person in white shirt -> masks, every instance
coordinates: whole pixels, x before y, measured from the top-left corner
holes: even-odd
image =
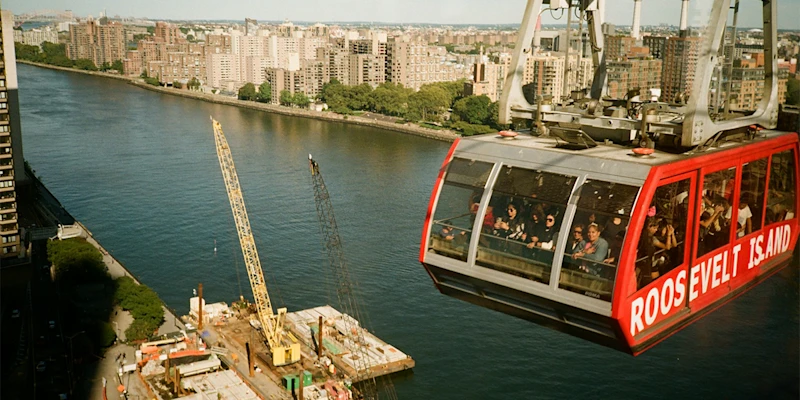
[[[739,209],[737,221],[738,222],[737,231],[737,237],[742,237],[751,233],[752,233],[752,221],[751,219],[753,215],[749,206],[746,201],[742,200],[739,205]]]

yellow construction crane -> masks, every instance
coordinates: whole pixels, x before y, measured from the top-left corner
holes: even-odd
[[[222,173],[234,218],[247,272],[257,307],[258,320],[250,323],[260,329],[268,344],[271,352],[273,365],[278,366],[290,364],[300,360],[300,345],[297,339],[283,329],[287,308],[278,308],[277,314],[273,311],[247,213],[231,152],[221,126],[219,122],[211,118],[214,132],[217,153]]]

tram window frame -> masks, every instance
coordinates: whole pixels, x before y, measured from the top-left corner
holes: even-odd
[[[583,251],[567,254],[567,248],[559,254],[563,260],[559,274],[558,288],[605,301],[611,301],[619,272],[620,258],[625,240],[630,234],[630,222],[637,200],[641,194],[641,186],[637,186],[609,181],[600,178],[588,177],[576,191],[579,195],[569,232],[572,236],[577,226],[581,224],[584,228],[583,240],[587,243],[590,239],[590,230],[597,230],[600,240],[605,241],[608,248],[601,262],[586,256],[588,249],[596,250],[601,245],[585,247]],[[607,264],[614,238],[605,239],[602,232],[605,223],[585,223],[580,218],[588,218],[592,215],[610,218],[620,218],[625,233],[621,240],[619,253],[613,262]],[[613,190],[624,186],[628,198],[626,199]],[[586,190],[595,190],[591,194]],[[605,194],[600,192],[606,190]]]
[[[696,193],[695,171],[662,179],[654,191],[647,210],[647,217],[642,219],[644,223],[638,229],[639,236],[636,240],[637,251],[634,262],[629,263],[634,269],[633,276],[636,282],[636,292],[660,281],[675,270],[687,268],[692,248],[692,241],[691,234],[694,217],[693,206]],[[669,222],[675,230],[675,237],[676,247],[669,250],[655,250],[654,257],[659,254],[669,254],[670,257],[659,264],[658,277],[647,277],[642,270],[642,262],[648,262],[645,258],[650,256],[642,257],[638,251],[642,249],[642,242],[647,234],[648,226],[654,223],[660,223],[659,216]],[[671,210],[667,211],[668,215],[662,215],[656,202],[659,201],[659,190],[674,185],[679,185],[670,203]],[[685,203],[685,215],[675,214],[679,207]],[[683,233],[679,224],[676,228],[676,218],[683,218]],[[651,258],[649,262],[652,268],[655,259]],[[674,201],[677,196],[683,197],[678,202]],[[677,239],[682,234],[682,240]],[[686,197],[682,196],[685,191]],[[667,253],[674,249],[671,253]]]
[[[731,227],[736,220],[737,226],[734,235],[734,240],[739,240],[762,229],[764,226],[767,196],[767,183],[769,171],[771,163],[771,155],[761,155],[753,159],[742,162],[740,168],[737,186],[738,201],[731,219]],[[742,209],[740,208],[742,203],[746,203],[750,213],[750,233],[747,233],[747,220],[744,224],[740,229],[738,219]],[[759,163],[763,163],[763,171],[750,171],[749,168],[758,167]],[[756,175],[755,179],[750,179],[746,181],[745,177],[750,177]],[[760,178],[757,176],[759,172],[763,172]],[[746,187],[746,182],[750,183],[750,187]],[[752,183],[755,183],[755,188],[752,187]]]
[[[767,179],[766,194],[766,204],[764,210],[764,216],[765,218],[763,226],[767,226],[773,224],[797,218],[797,210],[787,209],[783,217],[779,219],[775,218],[767,220],[767,216],[771,213],[776,214],[772,209],[778,205],[789,205],[793,208],[797,208],[797,194],[795,189],[797,186],[797,156],[795,148],[791,148],[774,152],[770,157],[769,164],[769,170]],[[779,202],[770,201],[775,190],[777,179],[773,179],[773,176],[785,176],[786,171],[791,173],[791,180],[788,184],[782,185],[790,190],[784,190],[784,195],[787,193],[791,195],[791,199],[785,199]],[[779,173],[774,174],[775,157],[787,153],[791,154],[788,160],[788,165],[783,166],[784,174]],[[790,212],[794,214],[787,218]]]
[[[731,210],[730,218],[727,217],[727,212],[724,208],[727,202],[728,209],[738,208],[737,190],[741,180],[741,163],[737,160],[732,164],[728,162],[699,170],[701,177],[698,186],[699,190],[696,194],[694,225],[695,234],[694,238],[695,258],[703,258],[734,242],[735,229],[731,229],[730,223],[733,219],[735,213]],[[710,237],[708,232],[704,233],[702,225],[704,214],[713,220],[709,224],[714,224],[712,228],[705,228],[716,231]],[[721,193],[712,193],[718,189],[713,187],[722,181]],[[728,172],[731,175],[718,178],[709,176]],[[725,198],[728,184],[733,186],[729,193],[730,199]],[[718,223],[720,219],[728,219],[727,230],[724,224]],[[711,191],[713,196],[707,196],[707,191]],[[717,210],[721,206],[724,210]]]
[[[447,170],[442,179],[442,186],[439,192],[431,223],[431,228],[427,241],[427,251],[432,252],[450,258],[466,262],[468,258],[471,239],[476,219],[485,217],[478,213],[490,174],[494,167],[494,163],[455,157],[448,163]],[[473,174],[457,173],[456,169],[473,166],[484,167]],[[441,216],[440,212],[457,212],[453,210],[463,210],[465,213]],[[447,238],[452,235],[443,236],[447,227],[453,232],[452,238]],[[467,192],[466,199],[462,194]]]
[[[493,186],[489,205],[494,207],[495,226],[490,230],[481,230],[475,257],[475,265],[549,285],[553,262],[558,255],[557,242],[563,220],[578,177],[545,170],[503,165]],[[510,230],[516,230],[504,218],[510,217],[508,210],[512,204],[516,210],[514,219],[524,224],[524,234],[516,235]],[[534,225],[532,221],[532,211],[537,208],[538,204],[542,204],[544,213],[537,229],[542,229],[534,232]],[[550,241],[537,243],[531,240],[536,234],[545,232],[552,236]],[[555,213],[551,227],[547,227],[547,218],[548,211]]]

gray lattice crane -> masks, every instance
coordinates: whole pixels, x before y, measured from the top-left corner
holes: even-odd
[[[313,183],[315,203],[323,241],[323,245],[327,253],[329,264],[334,280],[338,300],[342,312],[351,316],[363,324],[366,314],[361,311],[355,285],[349,274],[329,194],[317,163],[309,154],[309,165]],[[361,390],[365,399],[378,399],[378,384],[375,378],[371,376],[367,346],[362,329],[355,324],[351,318],[344,318],[346,334],[355,346],[358,357],[353,358],[356,362],[356,381],[360,381]],[[381,381],[382,391],[390,399],[397,399],[395,391],[390,379],[387,377]]]

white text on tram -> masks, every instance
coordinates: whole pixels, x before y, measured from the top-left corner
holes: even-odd
[[[687,271],[683,268],[675,276],[665,279],[658,285],[637,296],[631,301],[630,330],[632,337],[648,328],[675,309],[680,308],[685,301],[687,293],[689,304],[705,294],[736,277],[739,272],[739,265],[747,265],[748,271],[760,265],[771,258],[788,250],[792,240],[791,226],[787,224],[775,227],[766,232],[752,238],[747,242],[736,244],[729,249],[706,259],[693,266],[688,275],[689,280],[687,289]]]

